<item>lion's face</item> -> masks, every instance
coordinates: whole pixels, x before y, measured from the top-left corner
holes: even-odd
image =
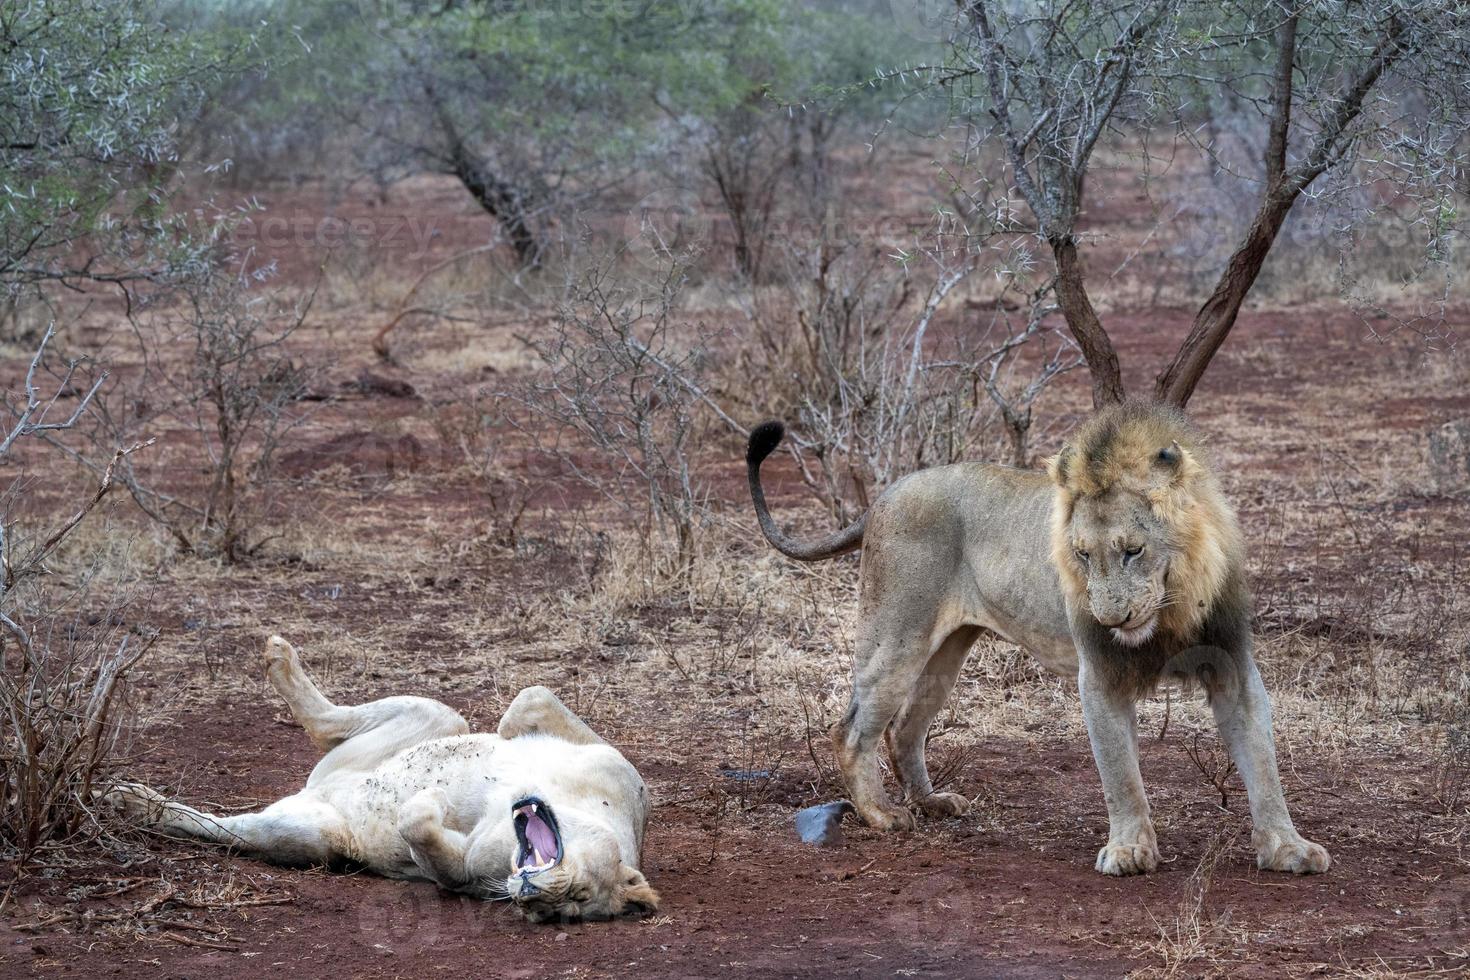
[[[606,825],[571,808],[555,809],[537,797],[523,801],[512,808],[517,842],[511,873],[506,883],[507,894],[528,919],[537,923],[605,920],[623,916],[642,917],[657,911],[658,895],[639,871],[625,863],[616,836]]]
[[[1161,632],[1182,640],[1190,637],[1219,598],[1229,575],[1241,562],[1240,532],[1233,513],[1201,457],[1198,442],[1186,420],[1178,412],[1149,403],[1129,402],[1102,411],[1084,424],[1047,466],[1056,488],[1052,527],[1052,553],[1062,588],[1075,608],[1083,607],[1122,644],[1139,647]]]
[[[1076,573],[1086,584],[1086,596],[1091,615],[1123,645],[1136,646],[1147,642],[1157,630],[1160,612],[1167,602],[1166,578],[1170,562],[1171,542],[1168,532],[1143,495],[1118,489],[1099,496],[1077,500],[1069,526],[1070,557]]]

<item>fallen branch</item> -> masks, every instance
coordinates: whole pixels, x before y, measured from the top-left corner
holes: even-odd
[[[372,348],[379,358],[386,362],[390,362],[391,358],[387,343],[388,334],[395,329],[402,320],[411,315],[418,313],[438,316],[440,311],[427,307],[410,307],[409,303],[428,279],[436,273],[465,258],[478,254],[492,251],[500,247],[500,241],[495,241],[456,254],[432,266],[423,272],[400,300],[395,315],[375,333],[372,342]]]
[[[160,937],[185,945],[229,952],[239,952],[239,946],[188,937],[174,932],[163,932]]]

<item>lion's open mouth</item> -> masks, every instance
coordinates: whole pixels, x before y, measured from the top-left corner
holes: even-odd
[[[514,804],[512,809],[514,826],[519,845],[514,870],[514,874],[533,874],[553,868],[562,859],[562,845],[555,815],[545,803],[537,798],[531,797]]]

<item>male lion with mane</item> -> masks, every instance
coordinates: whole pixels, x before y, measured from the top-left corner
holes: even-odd
[[[502,717],[496,734],[471,734],[463,717],[445,704],[423,697],[392,697],[352,707],[328,702],[301,666],[296,650],[280,636],[272,636],[264,648],[268,677],[308,735],[324,753],[301,791],[256,813],[219,817],[167,799],[145,786],[124,783],[108,792],[108,798],[166,833],[228,845],[271,861],[291,865],[357,865],[389,877],[432,881],[446,889],[488,899],[510,899],[532,922],[598,920],[655,912],[660,899],[637,868],[650,804],[645,785],[633,766],[542,686],[521,690]]]
[[[1286,808],[1275,757],[1269,699],[1252,656],[1251,607],[1239,525],[1205,459],[1198,435],[1181,412],[1155,403],[1129,402],[1102,410],[1080,427],[1042,474],[989,464],[961,463],[916,472],[896,482],[851,526],[815,542],[798,542],[776,527],[765,502],[758,469],[785,433],[779,421],[752,430],[747,455],[750,489],[763,533],[777,549],[796,560],[819,561],[862,547],[858,630],[851,704],[830,735],[854,808],[868,825],[882,829],[912,829],[914,814],[886,797],[877,752],[882,737],[908,802],[935,816],[962,815],[968,802],[959,794],[934,792],[924,756],[929,727],[953,688],[972,644],[987,632],[1022,646],[1055,673],[1077,677],[1083,712],[1109,815],[1110,831],[1094,866],[1110,876],[1154,871],[1160,858],[1138,762],[1135,702],[1168,676],[1205,687],[1220,733],[1247,787],[1258,867],[1301,874],[1327,871],[1329,853],[1297,833]]]

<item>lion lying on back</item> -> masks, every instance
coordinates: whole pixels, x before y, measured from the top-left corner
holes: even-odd
[[[268,677],[315,743],[326,752],[301,791],[256,813],[218,817],[166,799],[141,784],[114,787],[108,797],[167,833],[221,843],[284,865],[356,863],[384,876],[432,881],[447,889],[487,899],[509,898],[533,921],[594,920],[655,912],[659,899],[638,868],[649,803],[644,783],[633,767],[542,686],[523,689],[503,715],[496,734],[469,734],[466,721],[447,705],[422,697],[392,697],[353,707],[328,702],[302,668],[294,648],[275,635],[264,648]]]

